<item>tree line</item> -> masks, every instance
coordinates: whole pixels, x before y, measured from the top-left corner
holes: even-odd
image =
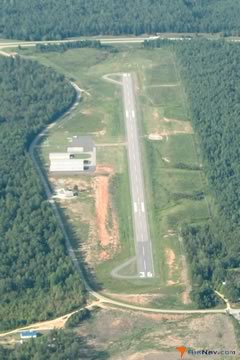
[[[240,74],[239,70],[240,54],[240,46],[236,44],[230,44],[225,42],[201,41],[182,42],[176,46],[177,54],[189,101],[193,124],[197,135],[199,139],[204,161],[204,167],[209,183],[210,190],[214,199],[214,206],[212,206],[212,220],[207,224],[187,224],[182,228],[182,232],[189,261],[191,265],[193,281],[195,288],[193,294],[196,300],[199,291],[209,287],[221,289],[229,299],[236,302],[240,300],[240,256],[240,244],[239,240],[240,230],[240,168],[239,164],[240,154],[239,140],[240,128]]]
[[[133,34],[137,35],[145,33],[170,32],[222,32],[228,35],[238,35],[240,30],[239,20],[240,16],[240,6],[238,0],[203,0],[199,1],[193,0],[136,0],[132,1],[124,0],[120,2],[116,0],[72,0],[67,2],[62,0],[22,0],[20,1],[14,0],[10,1],[2,1],[0,7],[1,12],[0,23],[0,36],[28,40],[37,40],[60,39],[83,35],[112,35]]]
[[[1,330],[15,327],[39,320],[44,320],[71,310],[84,302],[83,289],[79,276],[74,269],[65,247],[64,238],[33,165],[28,151],[28,147],[33,139],[45,126],[63,113],[75,101],[75,93],[72,87],[63,77],[52,70],[31,61],[1,57],[0,62],[0,197],[0,297],[1,301],[0,312],[0,326]]]
[[[62,53],[70,49],[83,48],[93,48],[107,50],[110,52],[118,52],[117,48],[114,47],[110,45],[102,44],[100,41],[96,40],[83,40],[79,41],[73,41],[65,43],[60,43],[50,44],[52,43],[44,44],[37,44],[35,49],[39,52],[45,53],[50,52],[57,52]],[[23,47],[19,46],[21,49],[25,49]]]
[[[192,280],[194,287],[192,293],[193,300],[201,307],[210,307],[217,304],[217,299],[214,293],[214,289],[220,289],[232,301],[237,303],[240,299],[240,260],[239,256],[240,248],[239,242],[240,226],[240,170],[239,166],[240,152],[239,148],[240,118],[240,75],[238,66],[240,59],[240,45],[228,43],[224,41],[211,41],[199,39],[193,39],[189,41],[173,43],[167,40],[158,40],[144,41],[144,49],[153,49],[170,46],[176,53],[190,106],[190,111],[195,132],[200,144],[204,165],[204,170],[207,175],[210,189],[214,202],[211,206],[212,219],[209,223],[201,224],[183,224],[181,230],[189,262],[191,266]],[[203,193],[195,194],[201,197]]]

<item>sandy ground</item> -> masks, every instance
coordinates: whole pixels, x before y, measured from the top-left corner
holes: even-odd
[[[126,302],[128,302],[135,305],[147,305],[151,304],[154,300],[161,298],[161,294],[126,294],[110,293],[106,292],[104,293],[114,299],[119,300]]]
[[[176,269],[176,264],[175,262],[176,256],[174,252],[171,248],[166,248],[165,250],[165,254],[166,262],[168,266],[168,276],[169,280],[168,281],[168,285],[172,285],[176,283],[172,280],[172,279],[174,272]]]
[[[153,114],[154,121],[155,127],[148,137],[151,140],[162,140],[167,137],[171,135],[180,134],[193,134],[192,124],[188,121],[183,121],[175,119],[164,118],[160,119],[158,112],[154,111]]]
[[[190,293],[192,289],[188,273],[187,269],[187,265],[186,256],[184,255],[181,256],[182,263],[181,280],[182,283],[186,285],[186,289],[182,294],[182,300],[183,304],[187,305],[191,303],[192,302],[190,298]]]

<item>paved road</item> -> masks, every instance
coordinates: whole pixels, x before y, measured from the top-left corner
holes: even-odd
[[[135,100],[133,79],[131,74],[123,74],[122,87],[123,85],[123,99],[125,114],[125,119],[128,147],[128,161],[129,169],[132,204],[134,227],[135,245],[136,249],[137,267],[139,277],[154,277],[154,272],[151,242],[149,235],[148,223],[146,211],[142,165],[137,120],[136,104]]]
[[[192,34],[187,33],[179,35],[177,33],[170,36],[165,35],[167,34],[162,34],[150,36],[140,36],[130,37],[132,36],[120,37],[117,36],[113,37],[78,37],[69,39],[61,40],[51,40],[47,41],[43,40],[37,41],[29,41],[13,40],[7,39],[0,42],[0,49],[9,48],[16,48],[19,46],[26,47],[30,47],[35,46],[38,44],[55,44],[66,43],[84,40],[88,39],[93,40],[97,40],[104,44],[117,44],[134,43],[132,44],[142,43],[146,40],[165,39],[172,41],[188,41],[192,39],[189,36]],[[225,38],[226,41],[233,42],[240,42],[240,37],[233,37],[229,39]],[[205,39],[211,39],[208,34],[202,34]],[[222,41],[220,37],[219,41]],[[6,54],[1,54],[4,55]]]
[[[90,39],[91,40],[95,40],[99,41],[103,44],[107,44],[128,43],[143,43],[145,39],[146,40],[151,40],[156,39],[159,37],[157,36],[147,36],[125,37],[121,37],[115,36],[117,37],[78,37],[70,39],[60,40],[52,40],[44,41],[46,40],[32,41],[10,40],[8,42],[7,38],[5,41],[0,42],[0,47],[3,48],[11,47],[15,48],[19,46],[20,45],[24,47],[27,46],[35,46],[38,44],[57,44],[73,42]]]

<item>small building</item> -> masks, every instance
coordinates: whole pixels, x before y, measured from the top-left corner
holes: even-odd
[[[36,338],[38,335],[39,334],[35,331],[23,331],[19,333],[21,334],[20,335],[21,339],[25,339]]]
[[[79,173],[87,171],[95,171],[96,167],[96,147],[92,140],[92,138],[88,136],[75,136],[72,140],[67,149],[66,153],[49,153],[50,167],[50,172],[71,173]]]

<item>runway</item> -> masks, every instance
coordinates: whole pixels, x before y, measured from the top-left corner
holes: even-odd
[[[141,154],[137,121],[136,103],[135,99],[133,78],[131,74],[123,74],[122,87],[123,85],[123,95],[124,113],[128,147],[128,161],[130,182],[133,218],[134,226],[134,233],[136,253],[138,276],[144,278],[150,278],[154,276],[154,271],[151,241],[149,234],[147,212],[145,200],[143,175],[141,158]]]

